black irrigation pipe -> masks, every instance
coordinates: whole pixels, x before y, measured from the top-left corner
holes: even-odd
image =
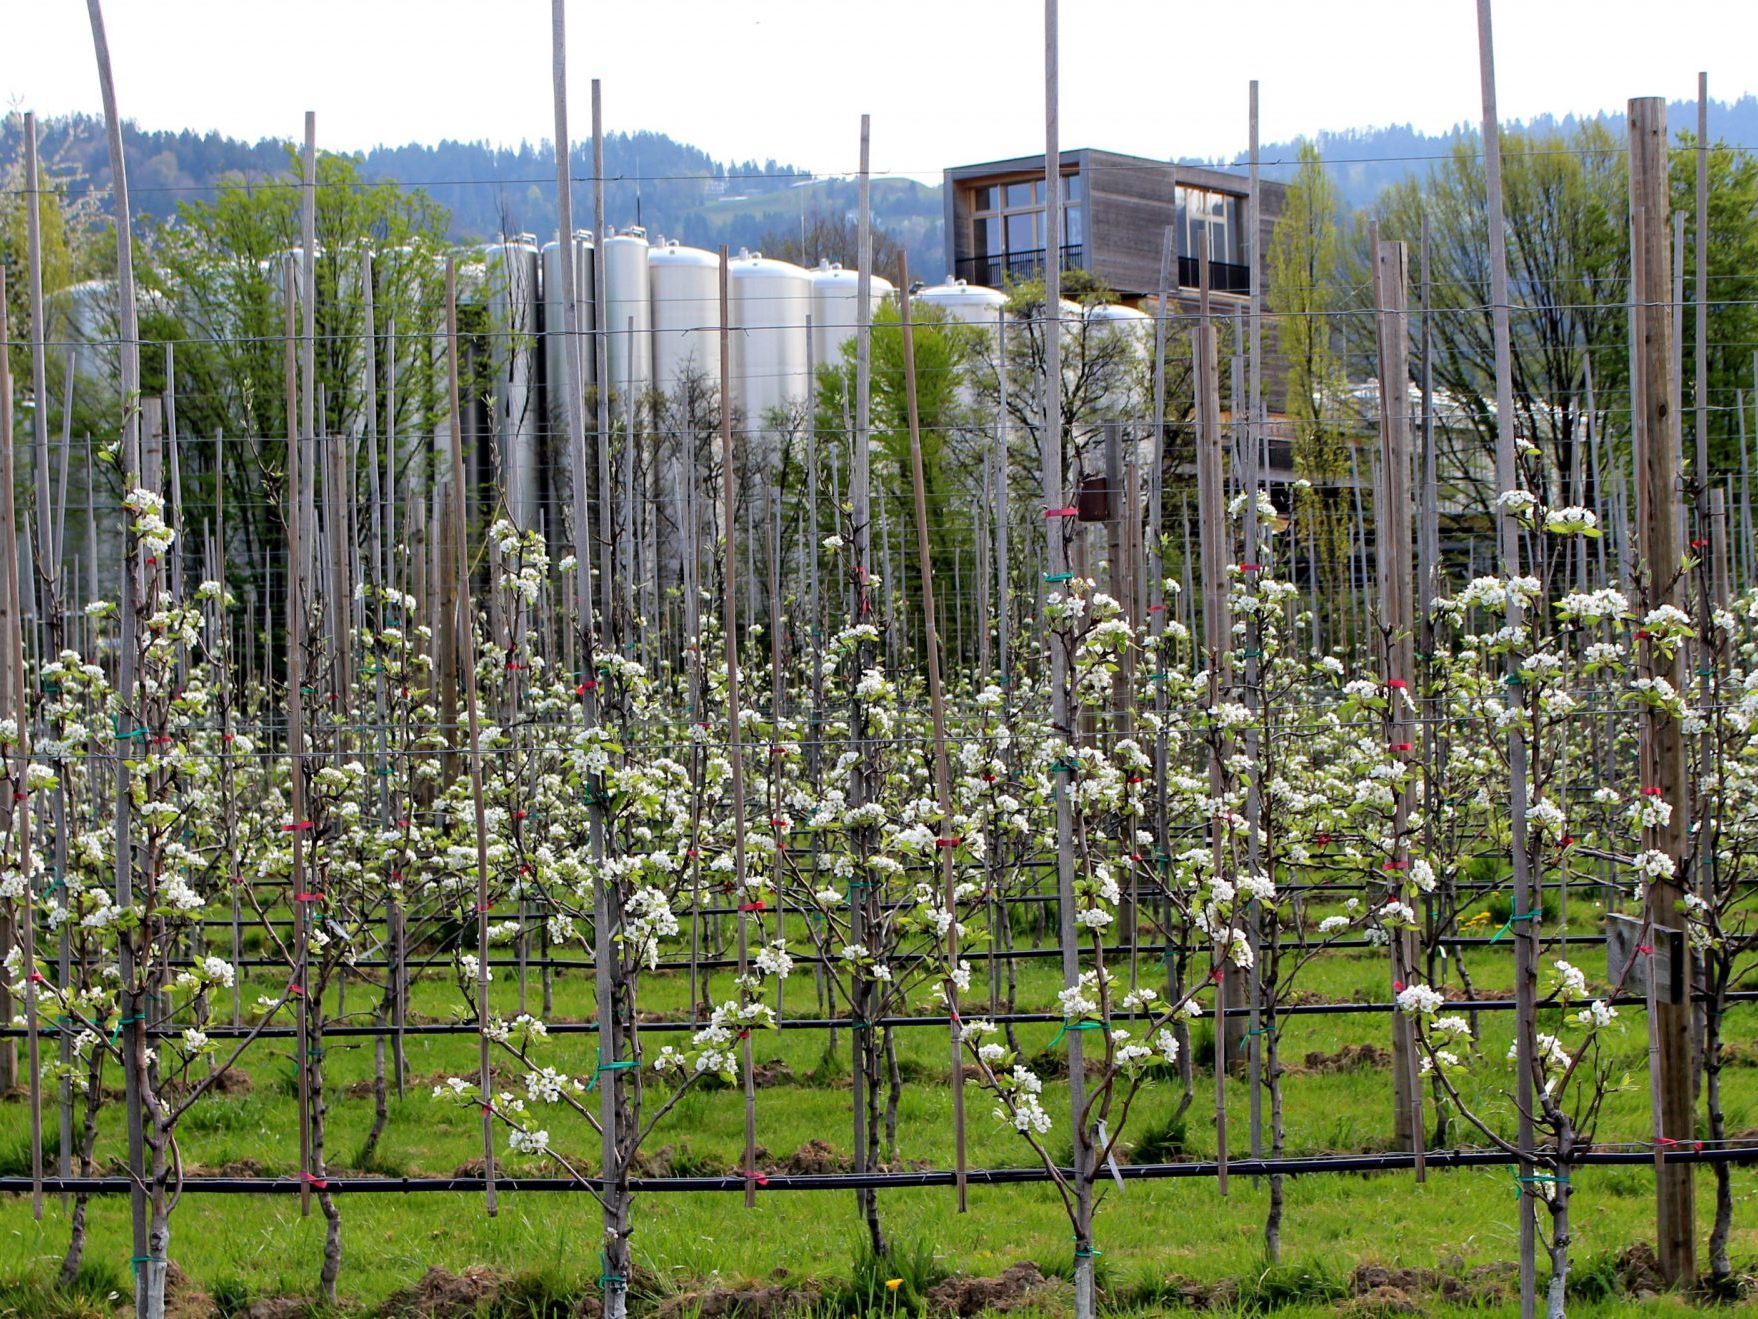
[[[1385,880],[1363,879],[1332,883],[1278,884],[1277,895],[1348,893],[1384,886]],[[992,899],[1005,907],[1055,904],[1059,895],[1043,892],[1020,892]],[[474,924],[474,914],[438,913],[415,915],[405,912],[405,921],[415,924]],[[1545,884],[1547,891],[1562,888],[1588,890],[1621,889],[1616,881],[1598,878],[1584,878]],[[291,927],[294,922],[292,915],[250,915],[241,917],[242,928]],[[1506,884],[1452,885],[1449,896],[1507,894],[1510,886]],[[532,911],[490,910],[490,920],[541,919],[547,907],[536,903]],[[682,916],[733,916],[739,914],[738,906],[702,907],[678,913]],[[205,917],[189,924],[229,931],[235,923],[228,917]],[[879,911],[913,910],[916,903],[901,901],[876,903]],[[1052,861],[1021,863],[1034,869],[1051,869],[1056,863]],[[1737,882],[1733,887],[1758,889],[1758,879]],[[788,908],[788,915],[809,910],[802,902]],[[1152,893],[1137,896],[1139,906],[1158,896]],[[969,901],[976,906],[980,899],[974,898]],[[290,888],[278,883],[275,888]]]
[[[828,1018],[780,1017],[775,1024],[780,1030],[889,1029],[920,1027],[948,1028],[953,1020],[945,1015],[879,1017],[864,1021],[843,1017]],[[323,1028],[325,1038],[372,1038],[401,1034],[407,1036],[475,1035],[479,1029],[475,1021],[408,1024],[399,1028],[389,1024],[330,1025]],[[1388,1014],[1397,1010],[1396,1003],[1363,1001],[1280,1005],[1274,1012],[1278,1017]],[[211,1039],[290,1038],[297,1033],[295,1027],[258,1027],[213,1024],[199,1028]],[[983,1020],[1001,1024],[1044,1024],[1064,1022],[1062,1014],[1045,1012],[987,1013],[974,1010],[960,1020]],[[1458,1014],[1511,1011],[1517,1006],[1513,1000],[1455,1000],[1446,1002],[1445,1009]],[[703,1029],[707,1021],[638,1021],[635,1026],[640,1033],[681,1033]],[[597,1034],[597,1022],[544,1022],[547,1035]],[[183,1024],[146,1028],[148,1037],[179,1038],[188,1026]],[[1729,992],[1721,997],[1728,1004],[1758,1002],[1758,990]],[[1604,1001],[1618,1007],[1647,1007],[1644,996],[1624,996]],[[1154,1013],[1139,1012],[1113,1012],[1113,1021],[1152,1020]],[[24,1038],[28,1033],[25,1027],[0,1027],[0,1038]],[[1253,1010],[1249,1004],[1225,1008],[1226,1017],[1247,1017]],[[1707,1004],[1710,996],[1697,994],[1690,1001]],[[39,1035],[53,1035],[53,1028],[39,1027]],[[1559,1008],[1562,1004],[1540,1004],[1540,1008]],[[1202,1018],[1213,1017],[1213,1010],[1204,1010]]]
[[[1414,1170],[1418,1156],[1410,1151],[1373,1154],[1229,1159],[1226,1166],[1230,1176],[1361,1174]],[[944,1187],[956,1184],[957,1174],[947,1169],[883,1173],[763,1174],[756,1179],[761,1188],[772,1191],[834,1191]],[[481,1177],[334,1177],[324,1179],[325,1190],[341,1194],[481,1193],[487,1184]],[[283,1194],[299,1192],[306,1183],[294,1178],[193,1177],[180,1183],[185,1194]],[[628,1189],[634,1192],[712,1193],[744,1190],[751,1178],[736,1173],[714,1176],[629,1179]],[[1123,1165],[1115,1171],[1124,1180],[1208,1179],[1220,1174],[1218,1161]],[[1421,1157],[1426,1168],[1514,1167],[1514,1157],[1498,1149],[1429,1150]],[[1669,1148],[1664,1157],[1670,1163],[1758,1163],[1758,1144],[1704,1148]],[[44,1193],[124,1194],[133,1184],[127,1177],[47,1177],[40,1182]],[[1051,1181],[1051,1174],[1042,1167],[971,1169],[963,1175],[973,1185],[1019,1185]],[[562,1192],[598,1189],[597,1179],[496,1177],[495,1186],[502,1191]],[[1572,1157],[1571,1166],[1654,1166],[1655,1150],[1590,1151]],[[34,1187],[30,1177],[0,1176],[0,1194],[25,1194]],[[1063,1178],[1073,1178],[1070,1169],[1059,1169]]]
[[[597,963],[584,958],[508,958],[488,960],[489,968],[514,969],[524,966],[528,971],[592,969]],[[960,959],[975,962],[1060,958],[1061,950],[1052,946],[1009,950],[971,949],[960,951]],[[1137,952],[1159,961],[1174,953],[1187,956],[1209,949],[1209,945],[1169,949],[1157,942],[1141,944]],[[1543,936],[1544,945],[1603,944],[1604,934],[1558,934]],[[1492,936],[1446,936],[1436,942],[1451,947],[1487,946],[1500,942]],[[796,967],[838,966],[844,959],[803,953],[791,957]],[[240,971],[268,967],[288,969],[287,961],[271,958],[244,958],[233,964]],[[693,965],[698,971],[733,969],[739,964],[735,957],[699,958]],[[1367,939],[1325,942],[1325,951],[1346,951],[1385,947]],[[450,963],[444,949],[436,950],[425,965],[405,961],[404,965],[413,970],[437,969]],[[382,958],[358,958],[346,964],[349,971],[386,969],[388,962]],[[663,962],[645,972],[649,974],[660,972],[685,973],[691,969],[691,963]],[[1128,945],[1107,946],[1108,953],[1120,959],[1130,955]],[[916,960],[916,955],[905,953],[898,960],[906,963]],[[174,961],[166,964],[171,968],[193,965],[188,962]]]

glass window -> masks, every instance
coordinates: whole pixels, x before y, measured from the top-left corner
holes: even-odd
[[[995,211],[997,207],[997,188],[992,184],[974,189],[973,200],[973,210],[978,213]]]
[[[1009,213],[1006,218],[1006,242],[1009,252],[1017,254],[1033,250],[1039,246],[1036,233],[1038,213],[1030,211]]]
[[[1035,199],[1036,184],[1029,181],[1006,184],[1006,205],[1010,208],[1031,206]]]
[[[1064,212],[1064,245],[1072,247],[1081,246],[1084,242],[1084,206],[1078,205],[1069,206]]]
[[[999,254],[1003,251],[1000,218],[992,215],[978,217],[975,222],[975,255],[982,257]]]
[[[1083,177],[1077,173],[1063,175],[1062,182],[1065,202],[1076,203],[1082,201],[1085,197]]]

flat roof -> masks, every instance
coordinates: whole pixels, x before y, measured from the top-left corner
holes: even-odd
[[[1100,158],[1106,163],[1126,167],[1133,165],[1158,170],[1176,170],[1179,182],[1245,196],[1249,186],[1246,176],[1212,168],[1087,147],[1063,150],[1060,154],[1062,166],[1078,168],[1091,159]],[[999,175],[1043,172],[1044,153],[1035,154],[949,167],[943,170],[945,181],[953,183],[962,183]]]

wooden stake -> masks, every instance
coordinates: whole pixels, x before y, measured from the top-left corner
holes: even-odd
[[[1669,313],[1668,180],[1665,101],[1660,98],[1634,98],[1629,103],[1630,184],[1636,243],[1633,259],[1636,328],[1634,402],[1638,520],[1640,531],[1639,608],[1643,613],[1664,605],[1682,606],[1676,488],[1680,464],[1679,408],[1673,374],[1672,318]],[[1679,723],[1656,709],[1643,710],[1643,789],[1656,788],[1672,808],[1668,824],[1644,830],[1644,847],[1665,851],[1675,862],[1678,874],[1657,879],[1648,887],[1647,918],[1658,928],[1676,928],[1687,883],[1684,868],[1689,849],[1690,798],[1684,739]],[[1659,1099],[1658,1136],[1663,1141],[1687,1141],[1695,1134],[1689,1003],[1659,1001],[1648,1025],[1657,1045]],[[1671,1284],[1688,1284],[1695,1275],[1693,1170],[1691,1164],[1666,1161],[1656,1149],[1657,1236],[1661,1270]],[[1683,691],[1682,658],[1644,642],[1637,656],[1643,677],[1664,678]]]
[[[1388,711],[1385,724],[1389,755],[1408,767],[1413,761],[1414,726],[1408,685],[1414,676],[1410,496],[1410,458],[1408,409],[1407,250],[1402,242],[1375,243],[1374,284],[1380,377],[1380,500],[1375,517],[1380,622]],[[1418,1181],[1423,1179],[1423,1142],[1417,1048],[1409,1016],[1399,1012],[1393,1016],[1394,1130],[1399,1147],[1416,1151]],[[1387,902],[1406,896],[1410,856],[1408,825],[1414,786],[1408,777],[1398,790],[1394,808],[1392,851],[1385,864]],[[1391,942],[1390,980],[1394,989],[1412,979],[1416,969],[1416,931],[1403,928]]]
[[[898,288],[918,558],[930,702],[934,733],[935,777],[940,824],[937,845],[942,871],[943,903],[950,920],[945,937],[948,969],[942,985],[950,1018],[951,1074],[957,1207],[961,1214],[967,1210],[965,1122],[961,1023],[958,1008],[958,988],[953,978],[958,966],[957,884],[953,854],[960,840],[954,837],[945,704],[942,679],[920,431],[913,331],[910,313],[908,256],[900,257]]]
[[[727,679],[727,702],[734,836],[733,890],[742,896],[737,917],[738,968],[741,979],[748,973],[749,923],[744,901],[746,866],[744,754],[740,703],[735,538],[736,516],[736,480],[731,412],[723,397],[720,413],[723,499],[723,608]],[[754,1079],[752,1073],[752,1048],[748,1032],[741,1041],[741,1070],[745,1110],[743,1170],[745,1207],[755,1207],[757,1182]],[[719,330],[721,381],[732,381],[728,249],[720,247],[719,299],[720,321]]]
[[[1515,489],[1517,479],[1507,252],[1496,97],[1491,0],[1477,0],[1482,109],[1482,133],[1490,246],[1492,329],[1497,413],[1496,480],[1498,492]],[[1536,1044],[1536,958],[1538,939],[1535,914],[1515,922],[1517,1119],[1518,1176],[1529,1180],[1535,1171],[1531,1156],[1535,1140],[1533,1117]],[[1516,914],[1535,912],[1526,837],[1528,747],[1521,731],[1511,727],[1507,739],[1510,826]],[[1522,1319],[1532,1319],[1536,1304],[1536,1234],[1534,1182],[1522,1179],[1519,1214]],[[1506,510],[1496,521],[1501,574],[1512,577],[1520,572],[1519,525]],[[1506,620],[1509,627],[1519,626],[1521,610],[1515,595],[1509,594]],[[1517,674],[1518,656],[1509,656],[1508,673]]]

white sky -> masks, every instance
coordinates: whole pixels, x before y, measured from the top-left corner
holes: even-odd
[[[772,158],[827,174],[853,171],[861,112],[873,114],[873,168],[936,180],[943,166],[1042,150],[1042,5],[1035,0],[573,0],[569,7],[571,130],[577,141],[589,133],[589,79],[602,78],[607,130],[660,130],[723,159]],[[320,145],[347,149],[446,138],[512,143],[551,137],[549,0],[107,0],[106,15],[122,113],[147,128],[215,130],[245,138],[300,136],[304,110],[317,110]],[[1474,0],[1237,0],[1199,5],[1158,0],[1064,0],[1062,7],[1062,142],[1158,157],[1241,155],[1246,141],[1246,80],[1260,79],[1263,139],[1404,121],[1434,132],[1480,116]],[[1501,117],[1621,108],[1630,95],[1695,96],[1697,70],[1707,67],[1717,100],[1758,91],[1758,6],[1743,0],[1671,0],[1661,9],[1627,0],[1501,0],[1496,17]],[[0,0],[0,98],[45,115],[100,109],[85,5],[76,0]]]

